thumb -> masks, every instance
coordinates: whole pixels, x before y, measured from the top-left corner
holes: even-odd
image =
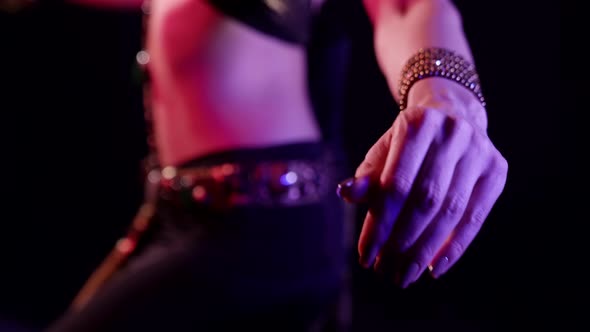
[[[337,191],[338,196],[344,200],[351,203],[358,203],[366,201],[370,195],[378,185],[380,175],[384,167],[388,154],[391,135],[391,130],[388,130],[371,148],[366,155],[365,158],[358,167],[354,177],[346,179],[338,184]]]
[[[349,178],[341,182],[337,186],[337,195],[342,199],[350,203],[360,203],[365,201],[368,199],[371,185],[371,179],[369,175],[365,175],[365,176]]]

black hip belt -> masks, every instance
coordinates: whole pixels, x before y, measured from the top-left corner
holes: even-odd
[[[159,183],[159,197],[164,200],[169,201],[182,205],[189,205],[219,209],[225,209],[238,206],[293,206],[318,202],[335,187],[332,178],[331,164],[326,160],[316,160],[263,161],[252,163],[237,162],[180,169],[166,167],[161,170],[153,170],[148,176],[148,180]]]

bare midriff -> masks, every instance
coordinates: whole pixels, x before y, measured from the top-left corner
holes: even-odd
[[[312,111],[307,92],[306,61],[305,49],[300,46],[286,43],[260,33],[234,20],[226,18],[215,12],[202,1],[167,0],[153,2],[147,36],[147,46],[150,57],[150,69],[152,84],[152,105],[154,132],[160,160],[163,165],[175,165],[213,152],[248,147],[265,147],[300,142],[319,141],[320,132]]]

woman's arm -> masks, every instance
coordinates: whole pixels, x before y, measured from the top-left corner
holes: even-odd
[[[479,231],[503,189],[506,181],[508,164],[487,135],[487,117],[473,65],[473,58],[463,30],[460,14],[449,0],[363,0],[374,29],[374,43],[377,60],[393,94],[403,110],[397,117],[390,128],[372,147],[355,173],[355,179],[343,182],[339,188],[341,196],[350,201],[368,200],[369,209],[363,225],[358,246],[361,265],[389,273],[398,285],[405,287],[417,280],[428,266],[434,278],[441,276],[459,259]],[[418,65],[406,71],[405,64],[413,57]],[[445,77],[431,77],[443,73]]]
[[[381,69],[395,98],[399,102],[399,81],[402,69],[406,61],[421,48],[438,47],[452,50],[473,63],[473,58],[469,45],[463,30],[461,15],[451,0],[364,0],[365,8],[374,28],[374,42],[376,55]],[[408,106],[426,106],[452,100],[466,104],[465,110],[470,110],[470,114],[465,114],[485,130],[487,126],[487,120],[485,112],[481,104],[468,89],[448,80],[440,78],[431,78],[418,81],[410,90],[408,101]]]

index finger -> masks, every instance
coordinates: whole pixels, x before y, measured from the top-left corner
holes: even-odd
[[[369,214],[365,220],[361,231],[358,248],[361,264],[365,267],[372,265],[377,255],[388,238],[413,186],[422,164],[438,131],[433,129],[439,128],[443,118],[435,112],[424,111],[417,114],[423,118],[412,121],[407,115],[403,114],[397,118],[392,128],[391,139],[385,164],[379,178],[379,187],[383,194],[369,205]]]

